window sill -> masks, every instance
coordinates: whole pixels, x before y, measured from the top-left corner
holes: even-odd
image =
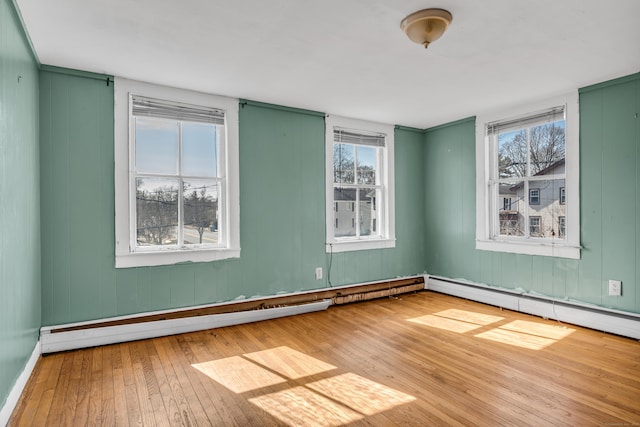
[[[519,254],[545,256],[574,259],[580,259],[581,251],[581,247],[563,243],[532,242],[496,240],[476,240],[476,249],[499,252],[505,252]]]
[[[132,252],[134,253],[117,254],[115,260],[115,268],[125,268],[151,266],[169,265],[188,262],[207,262],[240,257],[240,248],[236,249],[193,250],[191,250]]]
[[[326,244],[326,252],[329,253],[333,252],[334,253],[354,251],[380,249],[395,248],[396,240],[394,239],[361,239],[357,240],[336,240]]]

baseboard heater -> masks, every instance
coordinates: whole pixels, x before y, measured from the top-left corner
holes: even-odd
[[[493,287],[476,283],[434,276],[425,275],[425,289],[508,309],[585,327],[631,338],[640,339],[640,314],[631,313],[573,301],[561,300],[539,295],[535,295],[514,290]]]
[[[417,291],[425,288],[424,276],[418,276],[354,285],[349,285],[268,297],[251,299],[172,310],[168,310],[71,324],[41,327],[40,332],[42,354],[164,336],[235,325],[324,310],[331,305],[348,303],[384,297],[390,297],[404,293]]]

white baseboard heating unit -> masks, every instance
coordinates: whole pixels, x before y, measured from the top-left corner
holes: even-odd
[[[419,275],[352,285],[348,285],[263,297],[240,300],[179,309],[152,312],[60,325],[42,327],[40,331],[42,348],[42,353],[48,353],[164,336],[241,324],[324,310],[330,306],[385,297],[390,297],[404,293],[420,291],[424,289],[424,277]]]
[[[271,319],[316,311],[327,310],[332,300],[326,299],[316,302],[290,306],[198,316],[109,326],[81,328],[82,324],[66,325],[59,325],[55,327],[41,327],[41,335],[42,353],[49,353],[62,351],[157,337],[222,327]],[[55,331],[61,329],[73,329],[59,332]]]
[[[632,338],[640,339],[640,314],[625,312],[589,304],[566,300],[561,300],[504,288],[493,287],[476,283],[433,276],[425,275],[425,289],[471,300],[516,311],[586,327],[592,329]]]

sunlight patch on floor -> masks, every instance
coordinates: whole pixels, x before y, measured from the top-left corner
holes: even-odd
[[[262,409],[284,423],[293,426],[335,426],[344,425],[416,400],[416,398],[353,373],[345,373],[314,381],[312,377],[339,368],[285,346],[194,364],[194,368],[228,389],[238,394],[252,392],[248,401]]]
[[[270,369],[290,379],[297,379],[335,369],[336,367],[327,363],[285,346],[275,348],[257,352],[244,354],[244,357]]]
[[[308,387],[328,397],[360,412],[366,415],[372,415],[415,400],[415,397],[409,395],[398,391],[352,373],[347,373],[308,384]]]
[[[292,426],[327,427],[344,425],[362,419],[363,415],[312,391],[304,387],[295,387],[282,391],[248,399],[252,403],[288,425]]]
[[[502,329],[534,335],[555,340],[560,340],[572,334],[575,330],[559,324],[557,325],[552,325],[529,321],[521,320],[516,320],[500,327]]]
[[[498,328],[478,334],[476,337],[533,350],[540,350],[545,348],[566,337],[576,330],[557,325],[547,325],[530,321],[516,320]]]
[[[195,368],[212,379],[234,392],[238,394],[286,382],[286,379],[239,356],[234,356],[223,359],[215,360],[192,365]]]
[[[431,315],[427,315],[412,319],[407,320],[411,322],[459,333],[465,333],[502,320],[504,318],[496,316],[464,310],[454,309],[449,309]]]
[[[561,325],[551,325],[534,321],[516,320],[479,333],[475,337],[534,350],[541,350],[573,333],[575,329],[568,328]],[[410,322],[461,334],[468,333],[504,320],[503,317],[496,316],[464,310],[450,309],[439,312],[407,320]]]

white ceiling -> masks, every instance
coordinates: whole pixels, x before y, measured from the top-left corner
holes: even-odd
[[[41,63],[108,74],[155,83],[393,124],[424,128],[569,91],[588,85],[640,71],[640,1],[636,0],[452,0],[436,2],[409,0],[180,0],[16,0]],[[453,22],[443,37],[426,49],[409,41],[398,26],[407,14],[427,7],[442,7],[453,13]]]

